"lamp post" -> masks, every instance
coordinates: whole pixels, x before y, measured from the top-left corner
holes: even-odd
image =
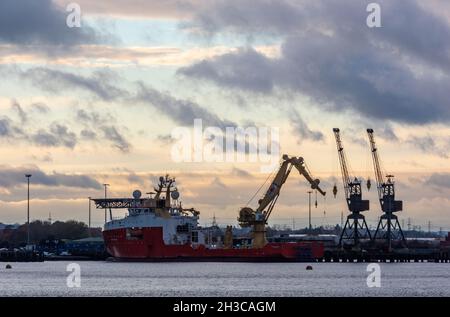
[[[311,197],[312,191],[309,191],[307,192],[309,196],[309,231],[311,234],[312,229],[311,218]]]
[[[103,183],[104,189],[104,197],[106,201],[107,198],[107,187],[111,185],[106,183],[104,185]],[[104,216],[105,220],[105,225],[107,221],[107,213],[106,208],[105,206]]]
[[[30,243],[30,177],[33,175],[29,174],[25,174],[25,176],[27,179],[27,245],[31,244]]]
[[[88,227],[90,230],[91,226],[91,197],[88,197],[89,202],[89,206],[88,221]]]

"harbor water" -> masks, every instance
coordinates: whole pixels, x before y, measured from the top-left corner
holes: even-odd
[[[368,287],[367,278],[372,273],[367,271],[367,263],[190,263],[124,263],[93,261],[81,261],[77,263],[80,269],[79,285],[68,284],[67,280],[73,281],[70,262],[11,263],[12,269],[5,269],[6,263],[0,263],[0,296],[178,296],[354,296],[450,296],[450,263],[380,263],[380,287]],[[311,265],[314,269],[306,270],[306,265]]]

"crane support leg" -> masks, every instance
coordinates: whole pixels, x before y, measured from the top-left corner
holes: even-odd
[[[401,227],[397,216],[391,213],[386,213],[381,216],[377,226],[377,228],[373,238],[374,243],[377,240],[382,240],[386,241],[388,250],[390,253],[392,250],[392,241],[401,240],[403,246],[406,246],[406,241]]]
[[[354,247],[358,247],[361,239],[367,239],[371,240],[371,235],[364,216],[358,213],[353,213],[348,216],[344,227],[341,234],[339,241],[339,245],[342,249],[344,240],[351,240]]]

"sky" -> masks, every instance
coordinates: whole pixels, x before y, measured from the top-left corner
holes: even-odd
[[[347,214],[333,129],[339,127],[352,176],[375,179],[366,130],[373,127],[384,173],[395,174],[398,199],[404,200],[404,209],[399,215],[401,221],[427,229],[430,221],[432,230],[450,230],[450,80],[450,2],[443,0],[419,1],[411,0],[379,1],[381,27],[369,28],[367,22],[369,1],[295,0],[168,0],[164,1],[124,0],[75,1],[81,11],[80,27],[69,27],[67,6],[74,1],[56,0],[1,0],[0,8],[0,223],[23,223],[26,219],[26,173],[31,173],[31,219],[78,220],[87,222],[88,197],[103,197],[103,183],[109,183],[108,197],[130,197],[133,189],[150,192],[159,176],[168,173],[176,177],[184,206],[200,209],[202,225],[211,223],[214,216],[220,224],[236,224],[239,209],[248,204],[254,208],[271,174],[261,172],[261,162],[242,161],[218,162],[178,162],[173,158],[174,131],[182,126],[192,130],[195,119],[201,119],[204,127],[214,127],[222,131],[229,127],[275,128],[279,130],[279,154],[303,157],[312,174],[317,177],[328,194],[326,198],[318,197],[318,208],[313,207],[313,226],[340,224],[341,211]],[[268,224],[306,227],[308,214],[308,183],[294,172],[285,184]],[[363,194],[371,201],[371,209],[365,213],[369,224],[374,227],[380,214],[376,191],[374,187]],[[92,224],[102,226],[103,212],[93,211]],[[339,187],[336,199],[331,194],[334,183]],[[114,217],[122,217],[126,211],[115,211]]]

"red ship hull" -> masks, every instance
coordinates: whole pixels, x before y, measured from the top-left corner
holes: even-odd
[[[139,239],[127,239],[125,228],[121,229],[107,230],[103,232],[104,240],[108,253],[117,259],[123,260],[142,261],[214,261],[247,262],[304,262],[313,261],[323,257],[324,249],[323,244],[319,242],[272,243],[268,243],[265,247],[257,249],[245,248],[221,249],[209,249],[202,245],[194,247],[189,244],[179,245],[166,245],[164,242],[162,228],[158,227],[151,228],[142,228],[142,237]]]

